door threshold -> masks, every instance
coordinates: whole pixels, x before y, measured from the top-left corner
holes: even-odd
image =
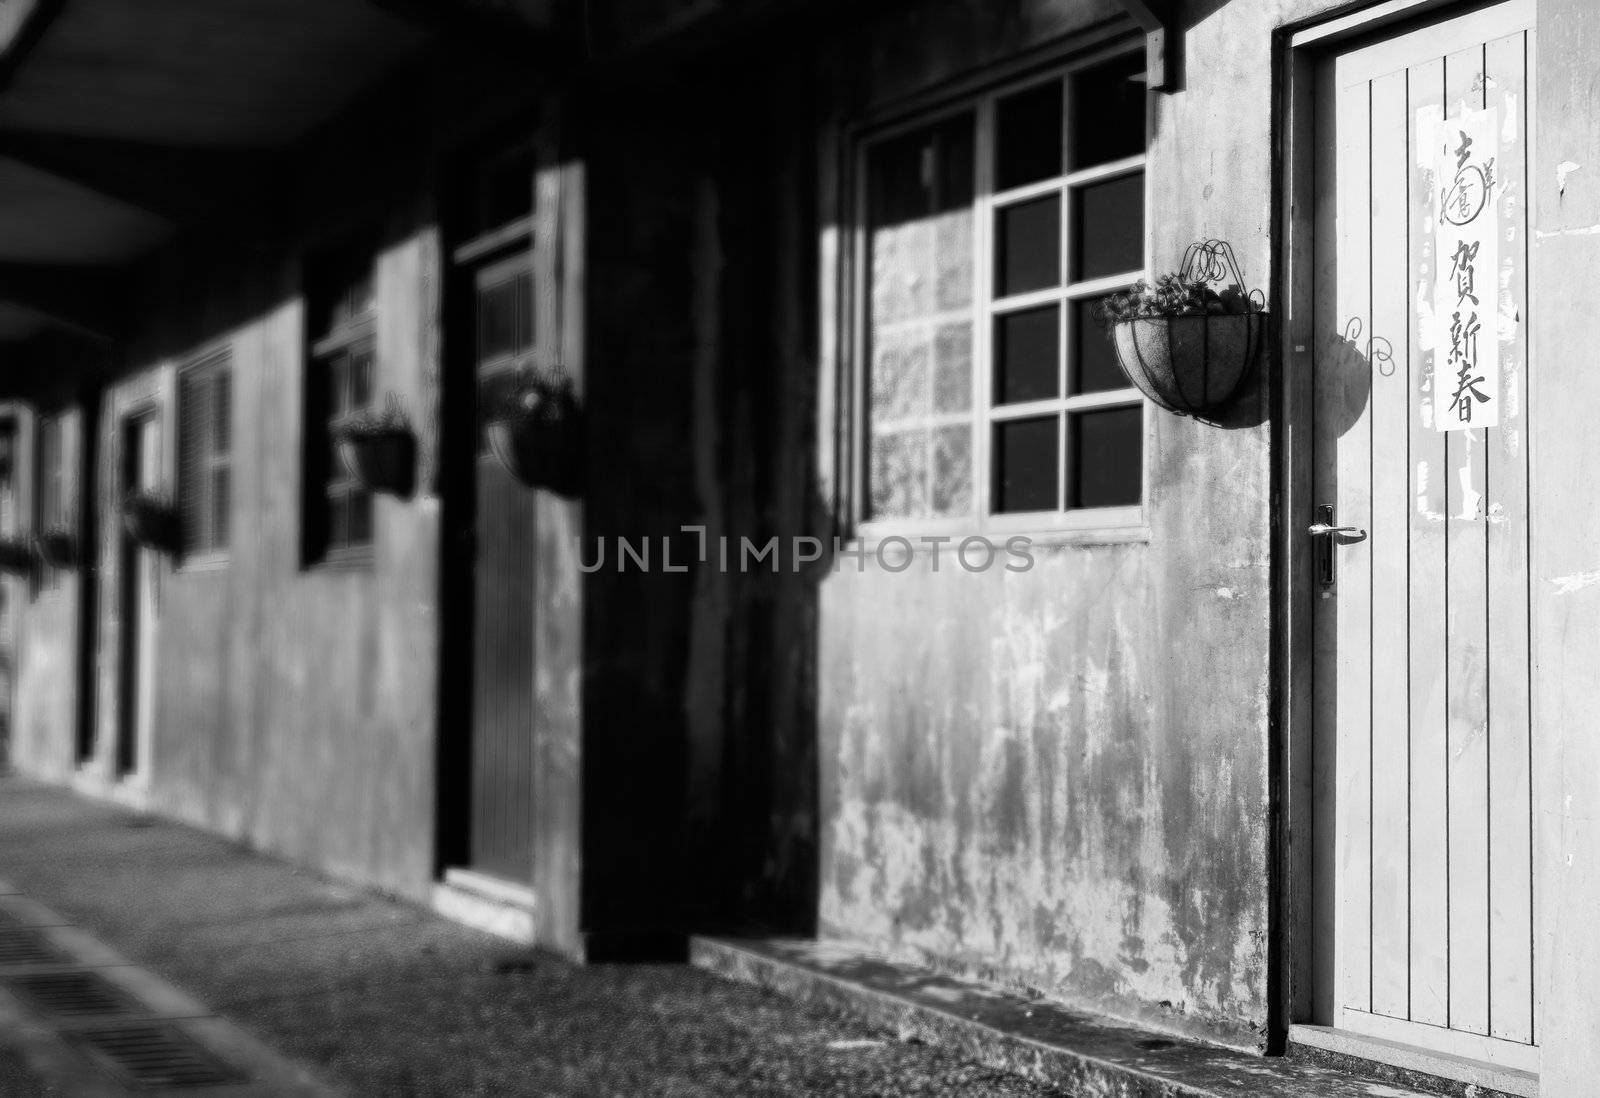
[[[1288,1040],[1292,1051],[1295,1046],[1373,1062],[1490,1091],[1523,1098],[1537,1098],[1539,1091],[1537,1074],[1511,1067],[1328,1026],[1293,1024],[1289,1027]]]
[[[531,888],[461,867],[446,869],[442,880],[434,886],[430,899],[432,909],[442,916],[490,934],[523,944],[531,944],[535,939],[537,902],[535,893]]]

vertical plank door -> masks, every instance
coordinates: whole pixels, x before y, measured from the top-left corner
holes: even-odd
[[[1323,537],[1315,600],[1314,681],[1320,823],[1333,833],[1316,887],[1334,940],[1323,944],[1325,995],[1336,1027],[1530,1071],[1537,1068],[1532,921],[1528,550],[1527,145],[1533,4],[1516,0],[1399,33],[1325,60],[1317,84],[1314,487],[1318,514],[1366,534]]]

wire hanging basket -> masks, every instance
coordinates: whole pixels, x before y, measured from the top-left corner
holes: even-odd
[[[1119,363],[1130,382],[1155,404],[1175,414],[1200,418],[1215,413],[1231,401],[1251,372],[1265,342],[1267,315],[1260,290],[1247,291],[1230,245],[1215,239],[1190,245],[1179,273],[1161,278],[1152,286],[1141,282],[1133,290],[1107,298],[1097,309],[1115,347]]]

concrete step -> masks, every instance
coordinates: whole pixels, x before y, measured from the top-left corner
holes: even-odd
[[[850,1013],[899,1036],[951,1048],[977,1062],[1009,1070],[1067,1091],[1107,1098],[1407,1098],[1414,1096],[1470,1095],[1474,1098],[1506,1098],[1500,1092],[1321,1050],[1307,1056],[1265,1057],[1144,1029],[1047,1000],[1031,998],[894,961],[847,943],[798,939],[744,939],[697,937],[691,941],[691,963],[724,976],[765,987],[795,999]]]

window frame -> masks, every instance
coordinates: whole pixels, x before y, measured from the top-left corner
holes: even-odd
[[[841,491],[854,540],[872,545],[887,537],[990,535],[1031,537],[1033,541],[1093,543],[1147,540],[1153,418],[1147,401],[1134,387],[1070,394],[1072,302],[1101,296],[1149,276],[1151,246],[1148,108],[1145,113],[1145,152],[1076,170],[1067,166],[1072,132],[1072,73],[1139,52],[1138,43],[1123,41],[977,80],[906,105],[885,120],[864,120],[843,134],[843,167],[846,235],[840,250],[840,377],[848,410],[842,426],[848,433]],[[974,117],[973,297],[960,312],[969,315],[972,328],[972,407],[964,412],[927,414],[923,421],[972,425],[972,509],[964,515],[872,517],[870,360],[872,273],[868,159],[874,149],[891,140],[969,113]],[[1065,418],[1082,411],[1131,407],[1141,409],[1140,503],[1125,506],[1074,508],[1067,505],[1071,488],[1067,461],[1071,439]],[[1073,195],[1085,185],[1119,178],[1142,172],[1144,216],[1140,268],[1093,279],[1072,279]],[[998,192],[994,189],[997,104],[1007,96],[1036,87],[1053,78],[1063,87],[1063,172]],[[1058,511],[991,512],[995,424],[1045,416],[1057,416]],[[1057,397],[1003,406],[994,402],[995,318],[1052,302],[1058,305],[1059,383]],[[995,297],[995,216],[997,210],[1051,194],[1060,196],[1061,282],[1046,289]]]
[[[66,415],[63,411],[37,415],[34,426],[34,495],[31,517],[34,537],[39,537],[55,529],[74,531],[74,525],[68,517],[71,509],[67,496],[68,484],[67,470]],[[59,592],[63,569],[47,563],[42,563],[35,573],[33,595],[50,595]]]
[[[356,236],[342,246],[311,256],[303,284],[307,326],[302,412],[303,426],[302,568],[370,568],[377,539],[375,496],[342,467],[334,427],[343,419],[375,405],[379,373],[378,330],[378,250],[374,240]],[[368,498],[369,534],[363,541],[334,541],[331,502],[338,496],[348,500],[361,494]],[[368,389],[364,403],[352,406],[347,390],[339,402],[330,397],[336,376],[343,391],[349,389],[350,362],[363,353],[369,357]],[[367,286],[366,301],[359,310],[353,307],[355,288]],[[309,327],[326,318],[326,326]]]
[[[233,457],[234,429],[233,418],[234,398],[232,349],[228,346],[212,348],[192,358],[178,368],[175,381],[176,432],[174,442],[176,467],[173,481],[175,505],[180,516],[185,514],[183,467],[189,441],[186,425],[185,380],[200,374],[210,374],[204,389],[206,398],[212,401],[212,428],[207,439],[210,449],[204,458],[203,499],[207,511],[214,518],[217,512],[216,475],[220,468],[227,472],[229,483],[227,506],[226,535],[221,541],[192,549],[184,544],[175,565],[179,571],[223,566],[231,559],[231,547],[235,526],[232,515],[235,492]],[[220,459],[215,445],[217,416],[216,400],[217,378],[227,374],[228,397],[226,410],[228,448]],[[188,535],[180,533],[180,542]]]

